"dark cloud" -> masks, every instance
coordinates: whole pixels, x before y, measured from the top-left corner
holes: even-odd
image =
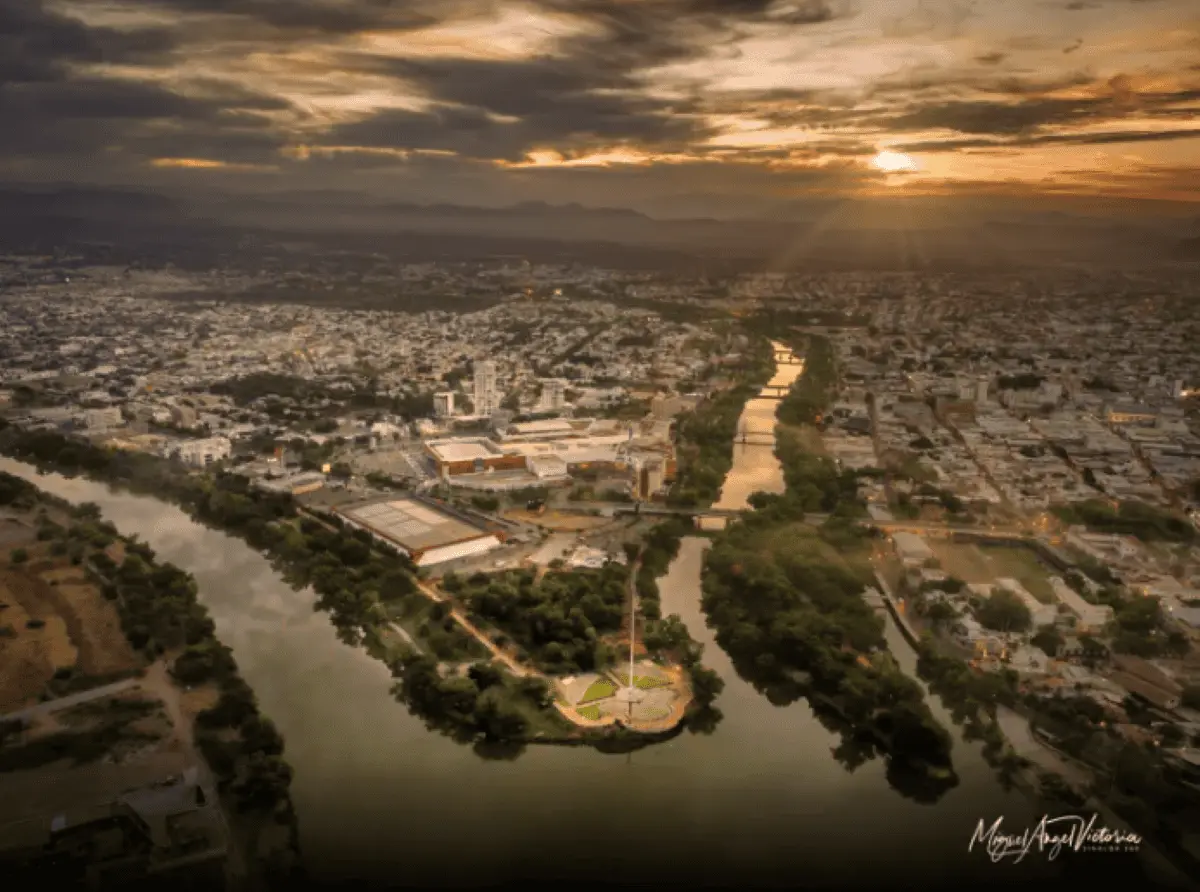
[[[896,146],[898,150],[906,152],[933,152],[972,149],[1002,149],[1046,145],[1094,145],[1168,141],[1200,138],[1200,128],[1160,131],[1113,131],[1072,134],[1064,133],[1033,135],[1006,140],[990,139],[976,139],[915,142]]]
[[[439,16],[428,11],[449,12],[465,3],[440,2],[418,3],[405,0],[287,0],[138,0],[138,5],[146,9],[159,9],[178,13],[232,16],[282,32],[331,35],[360,33],[382,28],[402,29],[422,27],[439,22]]]
[[[1085,120],[1102,104],[1102,100],[1084,99],[1033,98],[1024,101],[1009,103],[979,100],[971,101],[955,101],[925,106],[893,118],[889,122],[893,129],[907,130],[924,129],[942,129],[971,134],[1021,134],[1049,125],[1069,124]]]
[[[126,30],[107,28],[89,28],[81,22],[46,9],[40,0],[0,0],[0,86],[22,83],[63,79],[72,64],[99,63],[127,65],[154,64],[166,61],[181,44],[182,38],[175,30],[166,28],[149,28]]]

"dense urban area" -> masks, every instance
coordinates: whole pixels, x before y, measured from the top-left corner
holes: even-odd
[[[259,550],[297,590],[310,589],[347,646],[361,646],[389,666],[400,705],[485,758],[516,758],[530,744],[570,744],[620,752],[719,727],[722,683],[681,618],[662,609],[659,587],[686,536],[706,536],[702,610],[737,672],[777,706],[803,699],[842,743],[831,756],[849,769],[879,757],[901,795],[932,803],[957,783],[950,733],[930,706],[937,699],[1006,782],[1061,810],[1095,809],[1185,876],[1200,874],[1200,357],[1200,279],[1186,275],[1046,271],[1033,275],[841,273],[693,278],[502,260],[232,272],[116,266],[62,254],[0,257],[0,452],[25,466],[103,481],[167,501]],[[0,477],[0,784],[0,846],[25,867],[86,857],[95,876],[218,863],[230,879],[285,880],[298,871],[287,749],[197,601],[195,581],[85,506],[71,506],[6,473]],[[739,458],[757,448],[775,457],[781,481],[732,499]],[[89,793],[38,801],[40,773],[69,758]],[[914,673],[889,651],[892,626],[917,653]],[[768,401],[769,422],[753,424],[749,404]]]

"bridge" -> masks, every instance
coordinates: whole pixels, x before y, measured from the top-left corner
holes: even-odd
[[[763,431],[751,431],[743,423],[738,429],[735,435],[734,441],[739,444],[746,445],[775,447],[776,443],[776,439],[773,432]]]
[[[762,389],[755,399],[767,399],[782,400],[787,396],[790,390],[790,386],[786,385],[778,385],[766,384]]]

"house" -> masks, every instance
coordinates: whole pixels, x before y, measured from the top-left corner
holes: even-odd
[[[996,586],[1017,596],[1030,612],[1034,627],[1054,624],[1057,617],[1057,608],[1051,604],[1044,604],[1036,599],[1018,580],[1007,577],[995,579]]]
[[[1053,593],[1058,602],[1068,609],[1076,619],[1075,628],[1079,633],[1084,634],[1101,630],[1111,621],[1113,613],[1111,606],[1092,604],[1086,601],[1061,578],[1056,576],[1049,579]]]
[[[906,568],[916,568],[921,566],[927,561],[935,558],[934,553],[926,541],[920,536],[913,533],[900,531],[893,533],[891,539],[896,551]]]

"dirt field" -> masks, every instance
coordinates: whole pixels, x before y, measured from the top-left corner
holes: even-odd
[[[107,675],[137,668],[142,663],[125,640],[116,609],[85,577],[82,570],[69,564],[66,558],[50,557],[44,545],[25,545],[31,559],[22,565],[0,562],[0,626],[7,630],[0,640],[0,713],[11,712],[36,702],[57,670],[70,669],[83,676]],[[41,622],[40,628],[27,628],[30,621]]]
[[[968,583],[989,583],[998,578],[1010,577],[1018,580],[1034,597],[1045,603],[1052,603],[1053,593],[1048,581],[1049,572],[1029,550],[1021,548],[991,547],[953,543],[930,539],[929,544],[946,572]]]
[[[550,510],[541,515],[522,510],[510,510],[503,513],[504,518],[524,523],[535,524],[551,530],[568,531],[589,531],[603,527],[613,522],[612,518],[596,517],[584,515],[565,514]]]

